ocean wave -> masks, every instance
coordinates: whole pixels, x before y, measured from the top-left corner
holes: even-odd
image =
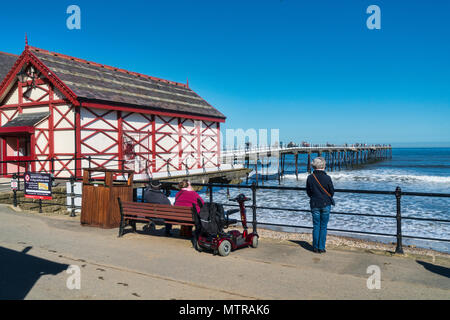
[[[418,182],[446,184],[450,185],[450,177],[446,176],[419,175],[405,174],[383,173],[345,172],[328,172],[327,174],[335,181],[344,181],[367,182],[377,182],[418,183]],[[306,180],[309,174],[305,173],[302,173],[297,177],[301,180]],[[296,174],[285,175],[285,179],[296,179]]]

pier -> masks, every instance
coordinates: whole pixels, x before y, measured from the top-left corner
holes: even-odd
[[[299,159],[300,155],[307,155],[305,172],[311,173],[311,169],[312,157],[315,155],[324,157],[326,161],[328,170],[332,171],[355,168],[355,167],[392,158],[392,149],[391,145],[368,145],[364,144],[348,145],[341,145],[339,146],[327,144],[328,145],[302,146],[270,147],[244,148],[246,149],[227,150],[222,153],[222,163],[230,163],[234,164],[243,163],[246,168],[254,167],[257,181],[258,179],[258,166],[260,164],[262,180],[267,180],[272,159],[277,159],[278,165],[278,175],[279,182],[286,172],[286,155],[294,155],[295,174],[297,179],[301,169],[299,166]]]

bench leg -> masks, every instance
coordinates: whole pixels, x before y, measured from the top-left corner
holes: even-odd
[[[130,223],[132,227],[133,232],[136,233],[137,229],[136,228],[136,221],[134,221],[130,222]]]
[[[118,237],[122,237],[124,233],[124,230],[126,223],[124,219],[122,219],[120,223],[119,229],[119,233]]]

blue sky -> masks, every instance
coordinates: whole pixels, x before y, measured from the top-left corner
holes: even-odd
[[[1,40],[0,51],[20,53],[24,46],[24,34],[28,33],[30,45],[179,82],[188,82],[194,90],[228,117],[225,128],[279,129],[281,141],[310,141],[314,143],[333,143],[354,142],[450,145],[450,46],[449,1],[379,1],[351,0],[296,1],[290,0],[242,1],[85,1],[22,1],[20,11],[15,2],[4,2],[0,14]],[[381,8],[381,30],[368,30],[366,8],[373,3]],[[67,6],[75,4],[81,8],[81,30],[67,30]]]

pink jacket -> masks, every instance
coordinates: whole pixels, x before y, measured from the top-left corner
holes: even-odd
[[[183,189],[177,193],[175,197],[175,201],[174,205],[177,206],[183,206],[192,207],[193,203],[194,205],[195,203],[196,207],[198,213],[200,211],[200,207],[197,202],[197,199],[200,199],[201,203],[204,204],[204,200],[197,194],[197,192]]]

